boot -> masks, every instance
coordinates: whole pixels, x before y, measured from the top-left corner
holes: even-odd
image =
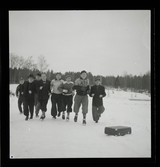
[[[68,112],[66,119],[68,122],[69,120],[69,114]]]
[[[60,117],[61,113],[62,112],[58,112],[58,115],[56,116]]]
[[[86,119],[83,119],[83,120],[82,124],[85,125],[86,125]]]
[[[74,122],[77,122],[78,114],[76,114],[74,118]]]
[[[28,116],[26,116],[25,120],[27,121],[28,120]]]
[[[63,111],[62,118],[63,119],[65,119],[65,113]]]

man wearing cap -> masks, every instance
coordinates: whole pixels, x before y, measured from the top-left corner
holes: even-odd
[[[64,84],[63,82],[61,89],[62,87],[62,110],[63,112],[62,119],[65,119],[65,111],[67,111],[67,115],[66,119],[67,121],[69,120],[69,116],[72,111],[73,98],[74,92],[72,89],[74,85],[74,83],[70,80],[72,79],[71,75],[67,75],[65,76],[66,80],[65,82],[64,80]]]
[[[104,86],[101,85],[100,77],[96,77],[95,80],[95,85],[91,87],[91,90],[89,95],[92,97],[93,97],[92,102],[92,113],[93,119],[97,124],[98,122],[98,121],[101,115],[104,111],[105,109],[103,105],[103,97],[107,96],[106,95]]]
[[[24,115],[26,116],[25,120],[28,120],[29,116],[29,111],[30,113],[30,119],[34,118],[33,117],[34,107],[34,101],[35,85],[34,78],[33,74],[30,74],[28,77],[28,81],[25,82],[24,89],[24,94],[25,104]]]
[[[88,97],[87,93],[88,94],[90,89],[89,86],[89,79],[87,79],[87,73],[84,69],[80,74],[80,78],[76,79],[75,82],[75,86],[74,84],[73,89],[75,89],[77,93],[76,94],[75,98],[74,99],[74,110],[75,114],[74,121],[77,122],[78,114],[80,106],[82,105],[83,122],[81,123],[86,124],[86,115],[88,112]]]
[[[61,88],[63,81],[61,78],[61,73],[56,73],[56,79],[53,79],[50,84],[51,94],[52,94],[51,97],[51,101],[52,105],[51,110],[51,115],[52,115],[54,119],[56,119],[57,113],[58,110],[58,115],[59,117],[62,110],[62,90]]]
[[[38,100],[38,93],[39,87],[38,89],[38,84],[41,80],[41,75],[42,74],[38,73],[36,74],[36,78],[34,82],[35,82],[36,86],[34,97],[35,103],[34,102],[35,107],[35,111],[36,117],[39,117],[38,113],[39,115],[40,104]]]
[[[18,99],[18,108],[21,114],[23,113],[22,108],[22,103],[23,105],[23,111],[24,109],[24,80],[21,76],[20,80],[20,84],[17,86],[16,91],[16,96]]]

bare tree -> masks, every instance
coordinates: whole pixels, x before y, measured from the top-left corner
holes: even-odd
[[[25,61],[24,66],[24,68],[30,69],[28,70],[33,70],[33,62],[35,61],[32,60],[32,56],[28,57]]]
[[[10,55],[10,60],[9,67],[13,69],[14,68],[18,68],[19,64],[19,56],[12,53],[10,53],[9,57]]]
[[[41,54],[38,58],[38,62],[37,66],[39,71],[44,72],[46,72],[48,70],[48,66],[49,66],[46,61],[45,57],[42,55]]]

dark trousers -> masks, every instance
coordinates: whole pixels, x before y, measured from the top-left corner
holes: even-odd
[[[69,96],[65,95],[62,95],[62,111],[67,111],[67,113],[72,112],[73,96],[71,95],[67,95]]]
[[[98,107],[96,106],[92,106],[92,113],[93,119],[94,121],[98,121],[99,119],[99,118],[104,111],[105,110],[104,106],[100,106]]]
[[[45,112],[47,111],[47,107],[48,99],[41,99],[43,100],[39,100],[39,109],[40,109]]]
[[[51,101],[52,105],[51,110],[51,114],[52,116],[56,116],[57,115],[57,111],[61,112],[62,110],[62,94],[57,94],[53,93],[51,97]]]
[[[24,114],[25,116],[29,116],[29,112],[30,114],[30,116],[33,117],[34,107],[34,99],[28,99],[24,101]]]
[[[20,96],[18,99],[18,108],[21,114],[23,112],[24,108],[24,98]],[[23,105],[23,111],[22,108],[22,103]]]
[[[34,98],[35,104],[34,102],[35,108],[35,112],[36,116],[38,113],[39,115],[40,103],[38,100],[38,95],[39,94],[35,93]]]

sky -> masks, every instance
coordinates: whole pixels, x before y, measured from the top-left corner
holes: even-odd
[[[37,62],[38,56],[44,55],[49,66],[47,67],[55,72],[61,72],[72,71],[79,72],[83,70],[90,72],[94,75],[102,75],[104,76],[115,75],[113,76],[122,75],[127,72],[128,74],[137,75],[143,74],[150,70],[150,58],[151,54],[150,47],[150,10],[145,10],[87,10],[55,11],[9,11],[9,52],[26,58],[33,55],[33,61]]]

